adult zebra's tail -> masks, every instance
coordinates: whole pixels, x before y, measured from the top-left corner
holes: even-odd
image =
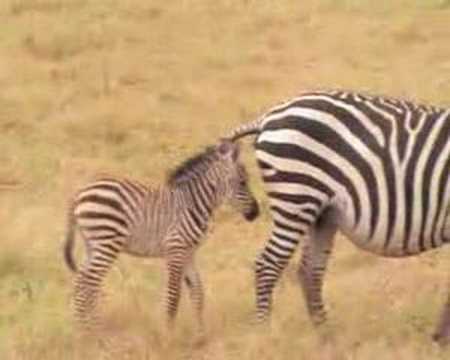
[[[260,133],[262,129],[262,119],[260,118],[256,120],[249,123],[244,124],[233,130],[226,138],[232,140],[230,141],[235,141],[242,137],[244,137],[250,135],[255,135]]]
[[[64,250],[64,259],[66,264],[71,271],[77,272],[77,266],[74,259],[73,255],[73,251],[74,245],[76,225],[75,218],[73,213],[73,209],[74,208],[70,207],[68,215],[68,226],[63,252]]]

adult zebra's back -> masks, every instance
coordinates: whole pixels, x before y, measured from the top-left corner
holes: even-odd
[[[256,135],[255,150],[267,191],[273,220],[272,235],[256,261],[257,315],[262,321],[270,314],[273,286],[301,240],[303,251],[299,275],[309,313],[315,324],[321,324],[325,319],[322,292],[323,277],[333,245],[334,234],[340,229],[356,246],[382,256],[403,257],[423,252],[450,242],[450,110],[394,99],[341,91],[306,93],[272,109],[254,122],[241,126],[231,133],[230,138],[235,140],[248,135]],[[441,341],[450,340],[450,299],[435,336]]]

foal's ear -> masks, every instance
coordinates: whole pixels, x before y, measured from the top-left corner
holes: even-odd
[[[239,144],[232,141],[228,139],[221,139],[220,142],[217,147],[218,152],[222,157],[226,157],[231,156],[232,160],[235,161],[238,159],[239,153]]]

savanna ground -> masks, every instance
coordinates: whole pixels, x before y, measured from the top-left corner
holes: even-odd
[[[216,139],[236,125],[253,118],[264,109],[305,89],[340,87],[415,98],[438,104],[450,104],[450,7],[448,1],[426,0],[381,1],[290,1],[188,0],[171,2],[132,0],[1,0],[0,11],[0,179],[9,182],[20,181],[18,188],[0,188],[0,359],[94,359],[81,344],[75,345],[68,300],[71,290],[71,275],[62,262],[61,247],[64,235],[66,205],[71,193],[95,173],[127,174],[156,184],[163,181],[166,171]],[[448,359],[450,355],[429,341],[446,293],[450,271],[448,249],[407,260],[386,260],[365,254],[339,237],[325,288],[334,344],[322,346],[309,322],[295,277],[296,258],[283,276],[276,293],[271,329],[251,326],[254,304],[252,263],[270,231],[265,198],[248,141],[244,144],[244,157],[252,176],[252,185],[263,206],[263,215],[257,223],[247,224],[228,207],[219,212],[206,245],[199,251],[199,264],[206,288],[207,342],[200,346],[195,342],[195,327],[189,302],[183,299],[175,332],[169,347],[164,336],[161,297],[164,281],[161,261],[122,257],[107,280],[107,320],[113,332],[127,338],[129,359]],[[79,261],[83,254],[78,243]]]

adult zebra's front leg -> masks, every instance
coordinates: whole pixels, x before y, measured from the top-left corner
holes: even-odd
[[[318,326],[324,323],[326,319],[326,311],[325,311],[322,297],[323,277],[325,274],[328,261],[334,244],[333,239],[337,229],[331,211],[324,211],[317,221],[313,230],[311,231],[311,235],[304,244],[302,250],[302,256],[298,270],[298,274],[304,297],[309,315],[314,325]]]

